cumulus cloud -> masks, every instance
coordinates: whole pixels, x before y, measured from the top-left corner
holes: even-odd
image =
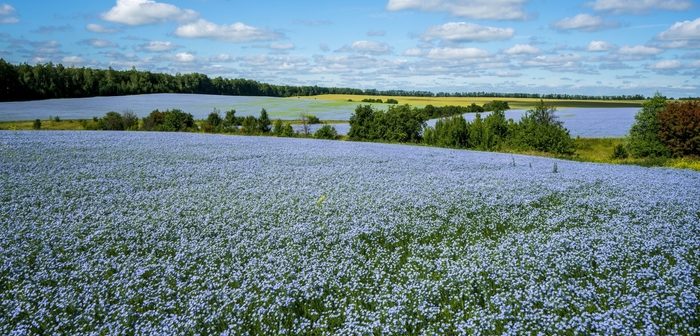
[[[200,18],[199,20],[179,26],[175,31],[175,35],[186,38],[199,38],[214,39],[223,41],[239,43],[243,42],[271,40],[280,38],[280,34],[251,26],[238,22],[227,25],[221,25],[210,22]]]
[[[525,62],[523,64],[528,66],[549,68],[551,70],[557,70],[578,69],[580,72],[579,62],[582,58],[578,55],[574,54],[558,54],[554,55],[543,55],[537,56],[532,59]]]
[[[700,17],[692,21],[683,21],[674,23],[670,28],[663,32],[658,35],[658,39],[664,40],[681,41],[696,40],[700,41]]]
[[[102,18],[107,21],[135,26],[170,21],[190,21],[195,19],[199,16],[197,12],[187,9],[182,9],[174,5],[148,0],[117,0],[116,5],[107,12],[102,14]]]
[[[380,42],[371,41],[363,40],[353,42],[350,46],[345,46],[338,50],[342,52],[353,52],[361,54],[374,55],[380,55],[387,54],[391,53],[392,49],[388,44]]]
[[[82,57],[73,55],[74,56],[66,56],[61,59],[61,62],[64,64],[74,65],[83,63],[84,61],[84,59]]]
[[[406,50],[403,53],[404,56],[412,57],[416,57],[423,56],[424,54],[423,50],[422,50],[418,48],[410,48]]]
[[[270,49],[277,50],[290,50],[295,48],[295,45],[292,43],[288,42],[286,43],[271,43],[269,46]]]
[[[174,59],[176,62],[185,63],[190,63],[195,62],[196,58],[192,53],[184,52],[180,52],[175,55]]]
[[[505,53],[511,55],[532,54],[537,54],[541,52],[538,48],[528,44],[517,44],[512,47],[505,50]]]
[[[554,23],[553,26],[555,29],[562,30],[569,30],[592,31],[599,30],[605,26],[604,20],[600,17],[587,14],[579,14],[572,17],[567,17],[561,20]]]
[[[653,9],[674,10],[679,11],[688,9],[692,6],[692,2],[688,0],[596,0],[592,5],[593,9],[601,11],[609,11],[619,13],[636,13],[645,12]]]
[[[16,15],[16,11],[14,7],[8,4],[0,4],[0,24],[11,24],[18,23],[19,19]]]
[[[489,56],[488,52],[482,49],[468,47],[470,48],[433,48],[428,52],[427,57],[433,59],[474,59],[485,58]]]
[[[97,48],[107,48],[117,46],[112,42],[107,40],[101,39],[87,39],[89,40],[84,40],[80,42],[82,44],[91,46]]]
[[[681,67],[681,62],[677,60],[662,60],[651,65],[650,68],[654,70],[672,70],[677,69]]]
[[[658,48],[641,45],[627,46],[628,45],[621,47],[617,52],[622,55],[639,56],[651,56],[656,55],[662,52],[662,50]]]
[[[513,28],[498,28],[463,22],[450,22],[442,25],[429,28],[423,36],[424,40],[435,40],[437,39],[452,42],[489,41],[510,39],[514,34]]]
[[[139,45],[137,49],[139,50],[151,52],[163,52],[170,51],[177,48],[175,44],[169,41],[148,41],[150,42]]]
[[[527,16],[523,8],[526,0],[388,0],[387,9],[392,11],[407,10],[438,11],[447,12],[455,16],[479,19],[512,20],[525,19]]]
[[[607,51],[613,48],[613,46],[609,43],[605,41],[596,40],[592,41],[588,44],[587,50],[593,52],[600,52]]]
[[[115,29],[106,27],[99,24],[91,23],[86,25],[86,30],[96,33],[114,33],[118,31]]]

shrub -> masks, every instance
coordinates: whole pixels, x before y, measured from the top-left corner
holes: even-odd
[[[121,114],[112,111],[107,113],[104,117],[100,118],[98,122],[98,128],[102,130],[124,130],[124,124],[123,119]]]
[[[259,119],[257,120],[258,126],[258,131],[261,133],[269,133],[271,129],[271,122],[268,115],[267,111],[263,108],[261,111]]]
[[[573,154],[575,148],[573,139],[571,138],[567,129],[563,127],[563,123],[559,121],[555,114],[556,108],[545,104],[541,99],[540,102],[523,116],[519,123],[512,128],[516,133],[513,141],[515,146],[541,151],[562,154]]]
[[[670,151],[675,156],[685,156],[689,155],[696,156],[700,156],[700,101],[686,101],[669,103],[658,115],[659,121],[659,131],[658,135],[660,140]]]
[[[628,153],[624,145],[622,144],[617,144],[614,148],[611,157],[613,159],[624,159],[628,158]]]
[[[41,129],[41,123],[40,119],[35,119],[33,123],[33,128],[34,130],[38,130]]]
[[[158,110],[152,111],[147,117],[143,118],[143,123],[142,127],[144,130],[155,131],[185,131],[194,127],[194,120],[191,114],[181,111],[183,110],[175,109],[162,112]]]
[[[309,124],[320,124],[321,122],[319,118],[317,116],[313,115],[304,115],[305,119],[306,117],[306,122]]]
[[[134,130],[138,128],[138,122],[139,120],[136,114],[132,111],[126,110],[128,111],[123,112],[121,116],[122,116],[122,120],[123,124],[125,130]]]
[[[397,104],[399,103],[396,99],[390,98],[385,101],[386,104]]]
[[[666,104],[666,98],[657,93],[652,99],[645,102],[642,108],[635,117],[635,123],[631,126],[628,142],[628,149],[631,156],[639,158],[642,157],[666,157],[670,155],[669,151],[659,138],[660,125],[659,124],[659,114],[664,108]]]
[[[386,112],[379,110],[375,110],[369,105],[361,105],[356,108],[355,112],[350,119],[350,129],[348,136],[354,140],[378,140],[394,142],[418,142],[421,138],[421,132],[425,124],[424,116],[422,112],[407,105],[394,106],[390,106]]]
[[[337,138],[338,136],[336,129],[333,126],[329,125],[325,125],[320,128],[314,133],[314,137],[320,139],[329,139],[333,140]]]

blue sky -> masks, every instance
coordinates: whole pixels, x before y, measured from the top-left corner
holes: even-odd
[[[477,91],[604,94],[653,94],[656,90],[670,96],[700,96],[700,3],[690,0],[586,0],[580,1],[530,0],[359,0],[349,1],[129,0],[76,0],[68,1],[0,0],[0,57],[15,63],[61,63],[68,66],[147,70],[172,73],[202,72],[208,75],[252,79],[279,84],[441,91]]]

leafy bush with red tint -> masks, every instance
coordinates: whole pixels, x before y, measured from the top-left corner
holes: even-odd
[[[675,156],[684,156],[691,155],[700,156],[700,101],[687,101],[683,102],[678,102],[668,103],[664,110],[658,114],[659,122],[659,138]]]

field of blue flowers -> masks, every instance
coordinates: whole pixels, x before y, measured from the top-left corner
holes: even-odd
[[[279,334],[611,334],[700,334],[700,172],[580,163],[535,157],[397,145],[279,138],[128,132],[0,132],[0,335],[53,334],[222,334],[226,335]]]

